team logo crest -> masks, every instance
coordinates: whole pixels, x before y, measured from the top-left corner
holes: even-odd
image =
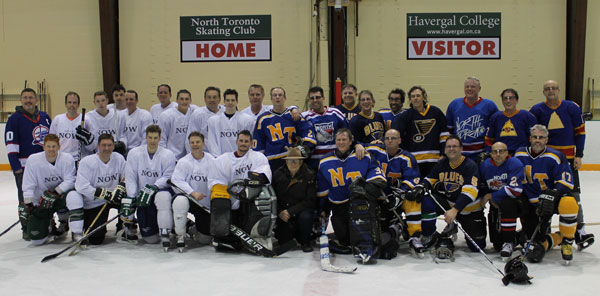
[[[434,126],[436,122],[436,119],[427,119],[425,120],[415,120],[414,123],[418,132],[418,133],[413,136],[413,141],[417,143],[420,143],[424,141],[426,135],[430,133]]]
[[[503,126],[501,130],[500,136],[502,137],[511,136],[517,136],[517,134],[514,126],[511,121],[512,120],[508,120]]]
[[[316,133],[316,138],[319,144],[320,143],[327,143],[333,141],[334,139],[333,132],[334,134],[334,126],[333,122],[329,122],[325,123],[318,123],[314,125]]]
[[[32,145],[36,145],[43,146],[44,144],[43,140],[45,136],[49,134],[49,128],[43,125],[38,125],[33,129],[32,134],[33,142],[32,140]]]
[[[474,115],[462,120],[458,116],[455,122],[456,128],[456,133],[458,137],[462,140],[472,139],[476,139],[486,134],[486,128],[484,125],[484,120],[481,115]]]
[[[559,129],[565,128],[560,118],[556,112],[553,112],[550,117],[550,119],[548,125],[548,130]]]

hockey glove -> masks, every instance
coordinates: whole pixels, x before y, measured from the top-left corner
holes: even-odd
[[[539,217],[544,219],[549,218],[553,215],[554,211],[554,201],[558,195],[558,191],[554,189],[548,189],[538,196],[538,204],[536,213],[537,213]]]
[[[438,198],[446,198],[446,190],[444,182],[436,182],[433,186],[432,190],[431,191],[432,195],[436,196]]]
[[[27,225],[28,221],[34,206],[33,205],[32,203],[24,204],[23,205],[22,203],[18,205],[18,209],[19,219],[22,225]]]
[[[264,185],[269,184],[269,180],[267,176],[263,173],[262,173],[250,171],[248,173],[247,185],[250,186],[260,186]]]
[[[405,198],[409,201],[415,201],[420,203],[422,200],[425,194],[425,189],[423,185],[419,184],[418,184],[415,186],[407,193]]]
[[[121,216],[126,218],[130,216],[134,213],[135,209],[133,198],[126,196],[124,196],[121,200],[120,210]]]
[[[349,186],[350,196],[351,199],[354,196],[366,196],[367,194],[365,190],[366,182],[366,181],[362,176],[358,176]]]
[[[299,145],[301,146],[297,146],[298,149],[301,153],[302,157],[306,158],[307,159],[309,158],[311,153],[310,150],[310,149],[303,145]]]
[[[149,206],[150,203],[152,203],[154,197],[158,191],[159,189],[157,186],[148,184],[145,187],[141,189],[137,197],[137,201],[139,206],[141,207],[145,207]]]
[[[125,157],[127,152],[126,147],[126,145],[121,141],[116,141],[114,146],[114,150],[113,151],[118,153]]]
[[[76,139],[83,143],[86,146],[90,144],[94,141],[94,135],[86,129],[81,126],[77,126],[75,135]]]
[[[57,200],[61,198],[59,194],[54,191],[51,191],[47,190],[45,191],[44,191],[40,200],[40,207],[47,209],[48,209],[52,208],[54,204]]]
[[[479,165],[489,158],[491,157],[490,153],[486,152],[482,152],[478,154],[477,163]]]
[[[241,179],[237,179],[232,181],[228,184],[227,191],[230,195],[238,197],[238,199],[246,199],[245,188],[246,190],[246,182],[248,181]]]
[[[394,192],[391,194],[387,195],[386,204],[388,210],[390,211],[394,211],[398,209],[401,205],[403,200],[403,196],[406,194],[404,192],[400,193],[401,192]]]

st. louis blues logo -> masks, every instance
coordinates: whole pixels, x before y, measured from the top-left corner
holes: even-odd
[[[32,140],[32,145],[36,145],[43,146],[44,144],[43,140],[45,136],[49,134],[49,128],[43,125],[38,125],[33,129],[32,133],[32,137],[33,141]]]

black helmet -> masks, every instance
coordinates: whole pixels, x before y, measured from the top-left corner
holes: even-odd
[[[523,256],[519,256],[514,258],[507,262],[504,268],[505,275],[502,280],[505,286],[511,282],[516,283],[521,283],[526,282],[531,283],[530,280],[533,277],[528,276],[528,270],[527,266],[523,262]]]
[[[536,240],[532,241],[527,252],[526,252],[525,256],[530,262],[535,263],[541,262],[546,252],[545,248],[542,243],[543,242],[535,241]]]

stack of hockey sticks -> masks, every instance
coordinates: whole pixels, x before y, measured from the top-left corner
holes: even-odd
[[[326,226],[325,228],[326,222],[325,218],[322,218],[322,233],[320,237],[320,257],[321,269],[325,271],[331,272],[344,273],[352,273],[357,270],[357,267],[341,267],[335,266],[330,263],[329,240],[325,232]]]
[[[255,240],[247,233],[239,227],[233,224],[230,224],[229,229],[232,234],[239,238],[244,247],[252,253],[264,256],[265,257],[275,257],[280,255],[284,253],[297,246],[297,242],[295,240],[291,240],[281,245],[273,250],[270,250]],[[192,202],[210,214],[210,209],[200,203],[195,199],[169,180],[166,182],[173,188],[181,194],[185,196]]]

